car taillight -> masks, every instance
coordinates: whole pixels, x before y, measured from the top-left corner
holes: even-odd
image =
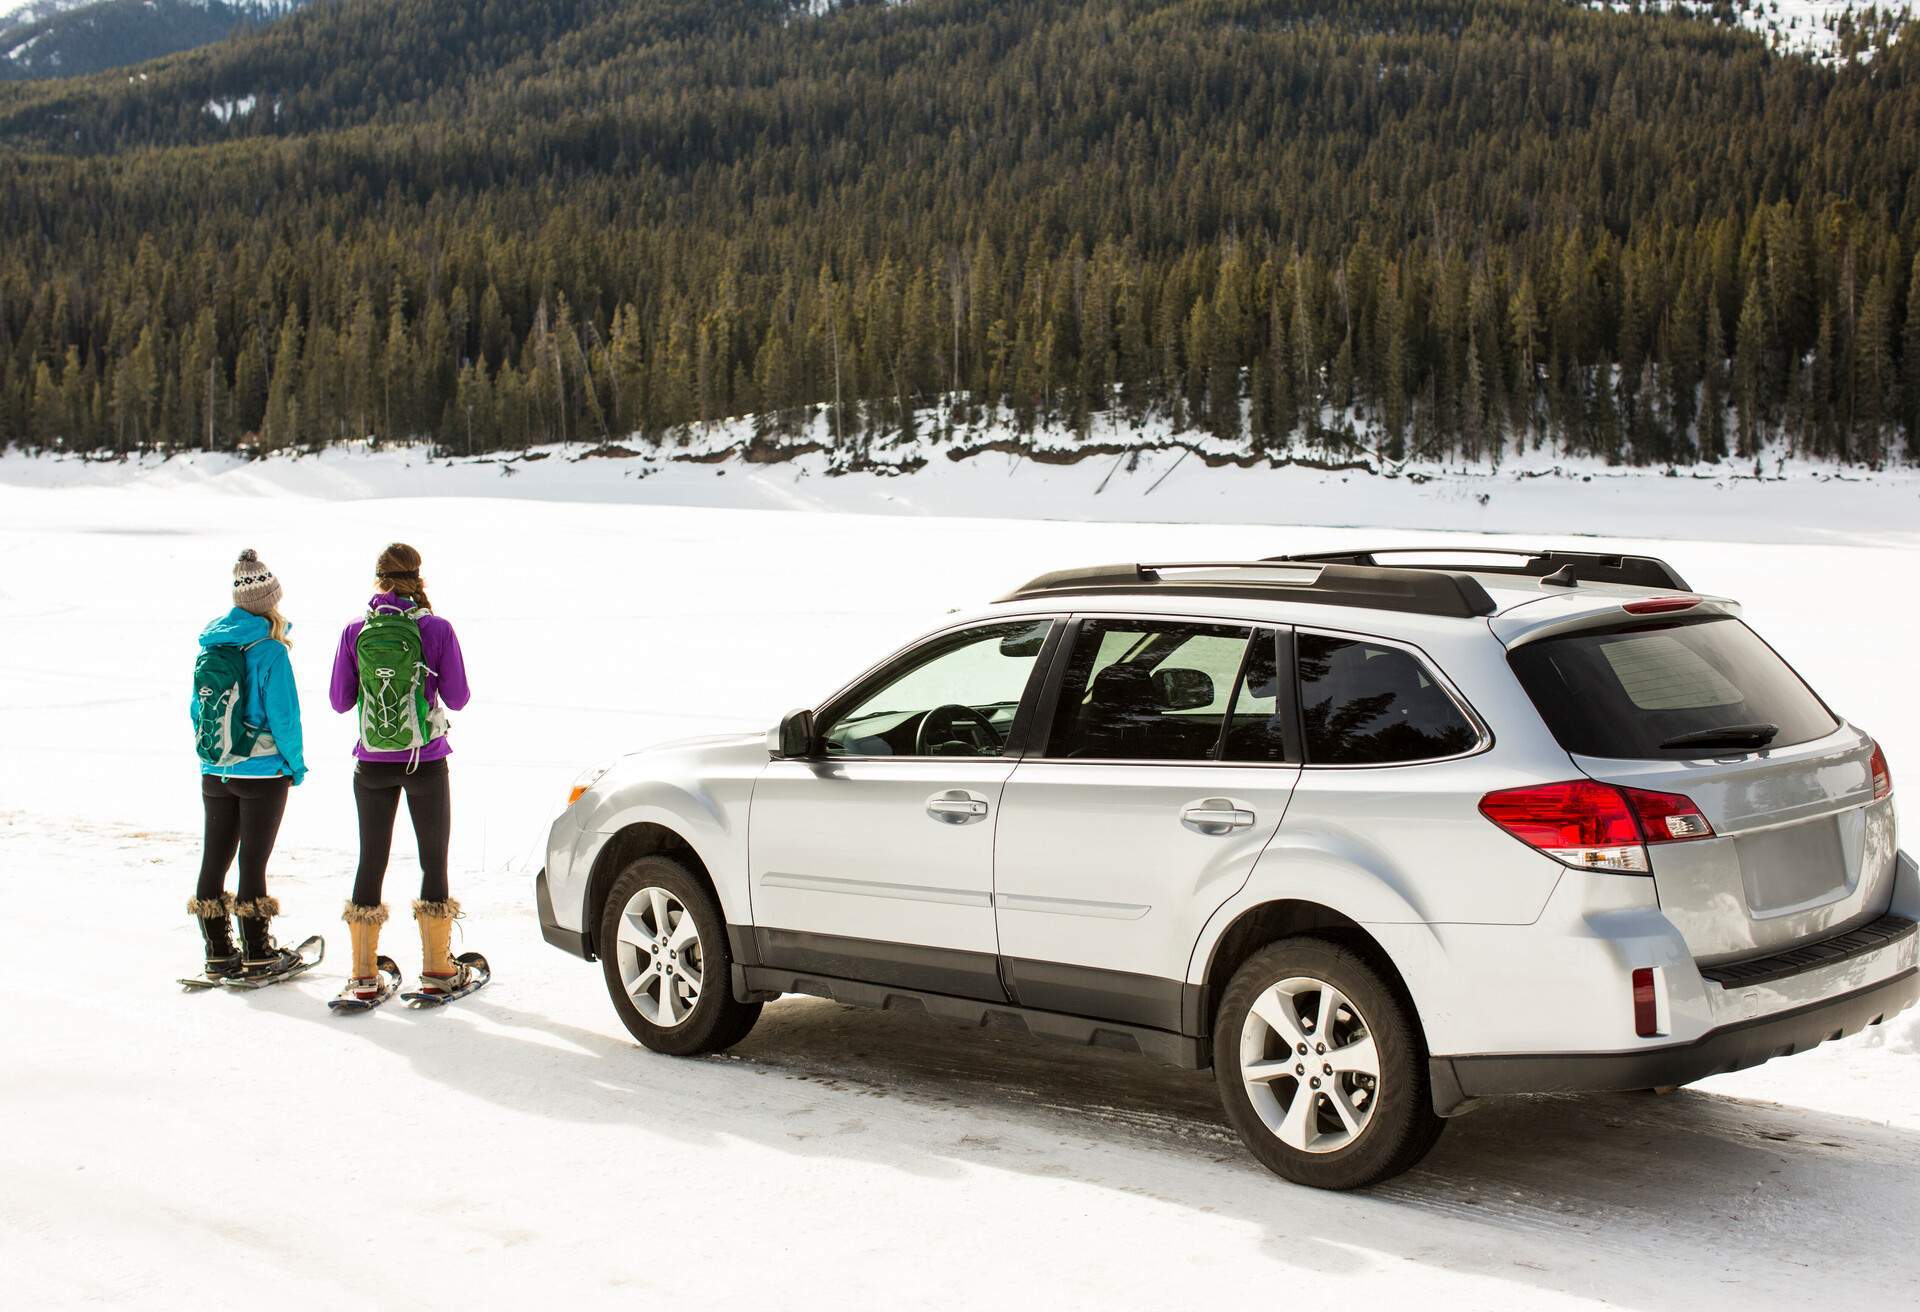
[[[1486,817],[1516,839],[1574,868],[1644,874],[1651,869],[1646,845],[1712,837],[1712,827],[1691,800],[1682,795],[1621,787],[1586,779],[1495,791],[1482,798],[1479,808]]]
[[[1647,843],[1686,841],[1714,836],[1712,827],[1693,802],[1683,795],[1622,787],[1622,792],[1638,818]]]
[[[1870,768],[1874,800],[1881,800],[1890,796],[1892,789],[1890,772],[1886,756],[1879,744],[1875,740],[1870,760]]]
[[[1643,599],[1624,603],[1623,608],[1627,613],[1638,615],[1668,613],[1692,608],[1701,603],[1702,597],[1690,595],[1672,595]]]

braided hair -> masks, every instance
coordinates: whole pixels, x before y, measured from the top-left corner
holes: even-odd
[[[382,552],[376,564],[376,590],[410,598],[418,607],[431,611],[432,607],[420,572],[422,555],[409,544],[395,542],[389,545]]]

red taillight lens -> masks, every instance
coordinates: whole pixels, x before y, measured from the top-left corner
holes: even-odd
[[[1872,780],[1873,796],[1876,801],[1890,797],[1892,789],[1890,771],[1884,751],[1876,741],[1873,745],[1873,749],[1870,761],[1870,769]]]
[[[1682,841],[1713,836],[1710,824],[1689,799],[1682,795],[1621,787],[1586,779],[1491,792],[1481,799],[1481,813],[1511,835],[1563,863],[1578,868],[1643,874],[1650,868],[1645,844]]]
[[[1623,787],[1622,792],[1639,820],[1645,839],[1648,843],[1664,843],[1713,837],[1713,828],[1691,800],[1683,795]]]
[[[1639,828],[1619,788],[1586,779],[1491,792],[1481,799],[1480,809],[1491,821],[1516,838],[1566,864],[1582,868],[1644,873],[1648,866]]]
[[[1628,613],[1637,615],[1666,613],[1689,609],[1699,604],[1703,598],[1690,595],[1672,595],[1667,596],[1643,599],[1625,603],[1622,608]]]
[[[1660,1033],[1654,969],[1642,967],[1632,971],[1632,994],[1636,1034],[1643,1037],[1651,1037]]]

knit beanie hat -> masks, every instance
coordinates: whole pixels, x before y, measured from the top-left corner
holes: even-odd
[[[241,551],[233,570],[233,602],[236,607],[257,615],[263,615],[276,608],[283,596],[281,583],[252,548]]]

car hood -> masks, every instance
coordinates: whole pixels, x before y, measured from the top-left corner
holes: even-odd
[[[741,748],[756,744],[763,749],[767,740],[765,731],[757,732],[700,735],[670,740],[652,745],[627,754],[621,759],[630,760],[658,755],[684,755],[704,748],[711,749]]]

